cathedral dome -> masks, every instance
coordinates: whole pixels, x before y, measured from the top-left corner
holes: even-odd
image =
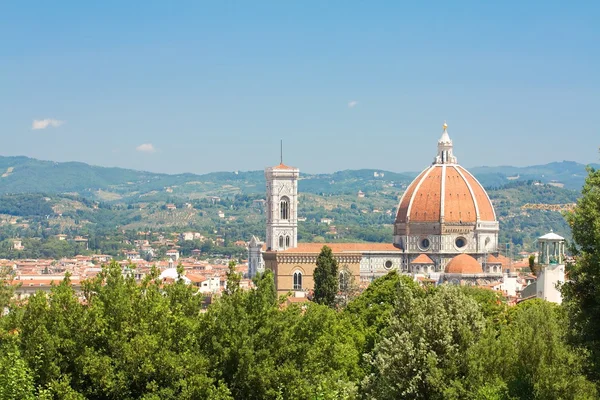
[[[452,153],[452,143],[447,132],[447,126],[445,123],[442,136],[438,142],[438,154],[433,164],[420,173],[418,177],[410,184],[401,199],[396,218],[396,224],[424,223],[445,224],[475,224],[481,221],[495,222],[496,218],[493,206],[485,190],[472,174],[458,164]]]
[[[452,259],[446,266],[445,273],[452,274],[483,274],[482,266],[478,263],[476,259],[471,256],[467,254],[460,254]]]

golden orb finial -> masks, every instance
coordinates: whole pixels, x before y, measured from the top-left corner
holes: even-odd
[[[445,130],[446,130],[448,126],[446,122],[447,121],[444,121],[443,128]]]

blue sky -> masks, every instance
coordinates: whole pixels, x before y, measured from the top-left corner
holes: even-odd
[[[346,169],[373,168],[400,171],[417,171],[430,163],[445,119],[460,163],[465,166],[494,165],[528,165],[565,160],[597,163],[600,140],[600,2],[516,1],[493,2],[303,1],[154,1],[38,1],[0,1],[0,125],[1,155],[22,155],[58,161],[75,161],[171,173],[261,169],[279,161],[279,140],[284,139],[284,161],[307,172],[327,172]]]

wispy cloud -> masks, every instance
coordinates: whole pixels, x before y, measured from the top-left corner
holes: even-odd
[[[64,124],[66,122],[60,120],[48,118],[49,119],[34,120],[32,124],[32,130],[36,130],[45,129],[49,127],[58,127]]]
[[[348,103],[348,108],[353,108],[357,106],[358,105],[358,101],[354,100],[349,102]]]
[[[153,144],[149,143],[145,143],[136,147],[136,150],[140,152],[148,153],[152,153],[156,152],[156,149]]]

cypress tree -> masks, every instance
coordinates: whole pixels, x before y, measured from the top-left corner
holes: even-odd
[[[314,280],[314,296],[313,300],[317,303],[326,305],[333,308],[335,305],[336,295],[338,291],[338,265],[337,261],[334,257],[331,248],[324,245],[317,259],[316,266],[313,274]]]

